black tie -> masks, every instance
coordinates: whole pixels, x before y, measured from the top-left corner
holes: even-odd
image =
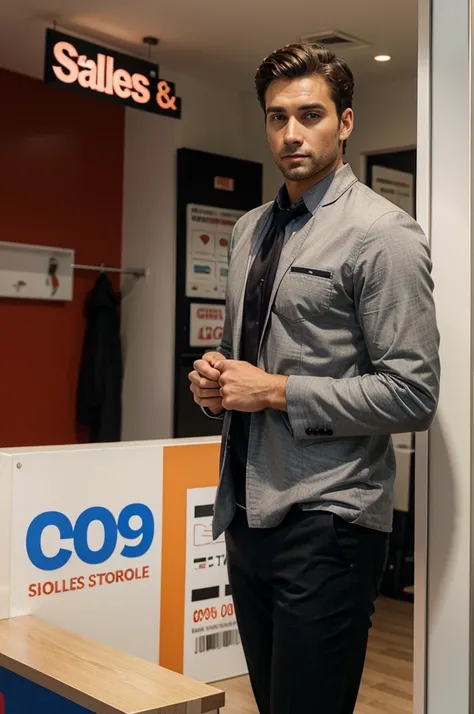
[[[246,285],[242,330],[241,359],[257,366],[258,349],[269,305],[274,282],[284,242],[286,225],[309,212],[302,200],[298,205],[290,209],[282,209],[275,206],[272,221],[262,244],[261,248],[250,269]]]

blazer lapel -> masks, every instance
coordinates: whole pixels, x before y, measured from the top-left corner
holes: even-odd
[[[276,295],[283,278],[296,259],[305,241],[313,226],[319,207],[326,207],[337,201],[341,196],[355,184],[357,180],[350,166],[346,164],[341,169],[324,179],[319,186],[321,193],[320,199],[317,204],[313,209],[313,214],[304,227],[297,236],[293,236],[284,246],[275,278],[273,287],[259,345],[259,359],[264,337],[269,324],[271,312]]]
[[[240,286],[236,313],[233,317],[233,359],[240,360],[240,352],[245,292],[248,275],[252,263],[260,248],[270,222],[274,203],[272,201],[265,209],[254,227],[249,226],[246,231],[250,237],[246,240],[239,241],[233,254],[235,275],[235,284]],[[283,278],[297,257],[313,225],[317,211],[316,207],[313,214],[299,234],[294,236],[284,246],[275,278],[269,305],[262,332],[259,348],[259,356],[265,333],[268,327],[272,307],[278,290]],[[338,200],[357,180],[348,164],[321,182],[322,195],[319,205],[326,206]]]
[[[284,277],[296,259],[312,227],[315,217],[311,216],[303,228],[298,235],[294,236],[288,241],[284,245],[279,264],[275,277],[268,308],[260,340],[259,349],[259,356],[266,330],[268,326],[273,305],[277,292]]]
[[[240,291],[237,306],[237,313],[233,322],[233,358],[237,360],[240,359],[240,350],[242,331],[245,292],[248,275],[253,261],[259,250],[268,229],[273,209],[273,203],[271,203],[261,216],[254,229],[249,229],[250,240],[241,243],[242,255],[235,255],[237,266],[236,284],[240,285]],[[240,246],[235,249],[239,250]]]

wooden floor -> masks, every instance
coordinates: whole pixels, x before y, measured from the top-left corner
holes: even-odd
[[[356,714],[412,714],[413,652],[413,606],[408,603],[381,598],[377,604],[377,611],[374,617],[364,675],[357,707]],[[221,682],[217,686],[227,692],[227,704],[224,710],[225,714],[258,714],[247,677]]]

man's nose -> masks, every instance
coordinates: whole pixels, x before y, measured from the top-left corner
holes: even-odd
[[[301,145],[303,142],[300,123],[293,117],[291,117],[286,124],[284,138],[286,144],[291,145]]]

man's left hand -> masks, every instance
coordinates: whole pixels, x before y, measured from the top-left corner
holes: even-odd
[[[286,410],[286,399],[285,395],[287,376],[269,374],[247,362],[231,360],[225,360],[215,363],[214,367],[222,374],[219,380],[223,409],[244,412],[257,412],[269,408]]]

